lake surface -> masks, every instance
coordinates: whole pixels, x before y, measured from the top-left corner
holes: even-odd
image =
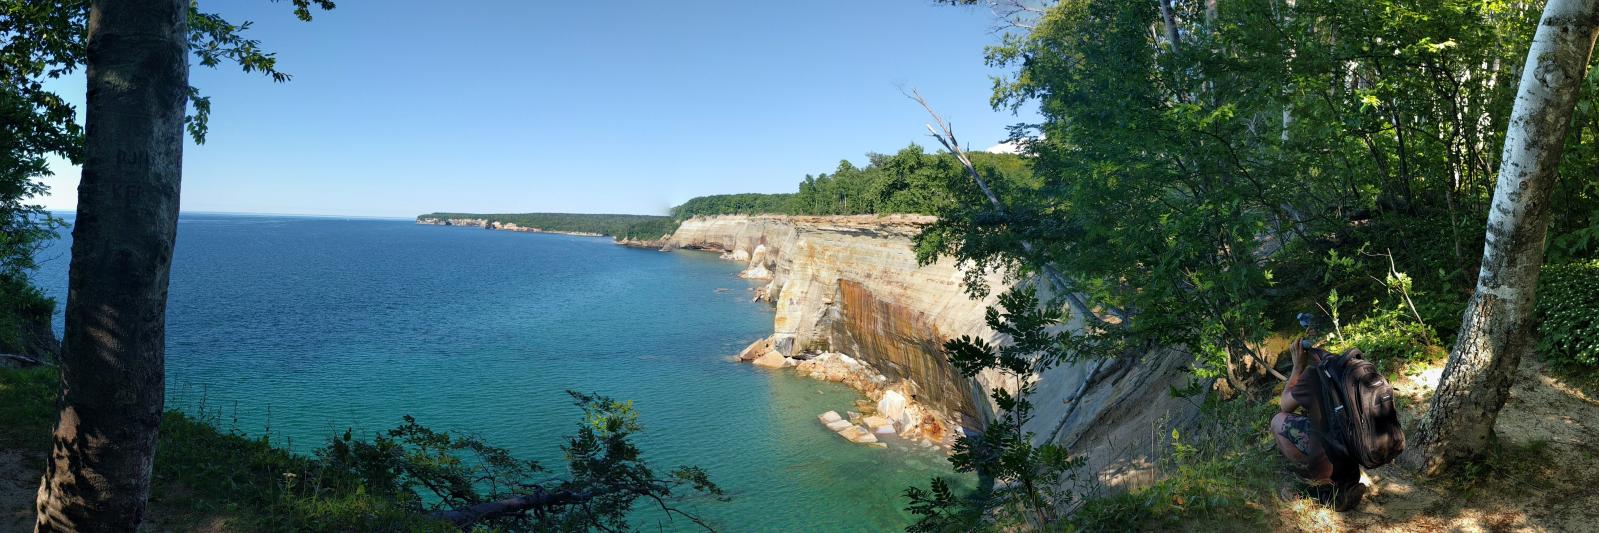
[[[771,310],[750,300],[752,284],[736,277],[738,266],[702,252],[665,253],[616,246],[608,239],[416,225],[409,221],[187,214],[180,219],[168,310],[168,406],[195,413],[204,408],[226,429],[261,435],[305,453],[347,427],[364,436],[398,425],[406,414],[435,429],[469,432],[561,471],[559,443],[580,421],[564,390],[574,389],[634,400],[645,430],[638,439],[648,459],[662,472],[683,464],[702,465],[734,500],[693,500],[687,505],[723,531],[873,531],[902,529],[909,521],[900,491],[951,471],[942,455],[918,450],[873,449],[847,443],[818,424],[817,413],[850,409],[858,394],[844,387],[730,362],[728,357],[772,330]],[[65,303],[69,242],[65,236],[44,251],[37,280],[49,295]],[[654,530],[659,514],[639,512],[633,526]],[[663,529],[689,530],[681,519]]]

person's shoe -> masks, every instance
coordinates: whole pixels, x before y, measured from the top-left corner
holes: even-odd
[[[1360,503],[1368,487],[1363,483],[1357,483],[1353,485],[1336,492],[1334,496],[1334,509],[1339,512],[1346,512],[1355,509]]]

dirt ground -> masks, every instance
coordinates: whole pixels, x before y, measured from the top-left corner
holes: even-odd
[[[31,531],[33,526],[33,504],[38,486],[40,473],[36,467],[41,461],[28,461],[19,451],[0,448],[0,532]]]
[[[1285,503],[1281,512],[1286,528],[1304,531],[1497,532],[1547,531],[1599,531],[1599,464],[1599,398],[1548,375],[1537,360],[1523,363],[1509,400],[1495,423],[1502,449],[1500,457],[1461,478],[1420,481],[1396,464],[1366,472],[1366,483],[1372,488],[1362,506],[1343,515],[1303,500]],[[1395,384],[1397,392],[1408,398],[1406,427],[1414,427],[1416,418],[1424,409],[1442,373],[1442,366],[1424,369]]]

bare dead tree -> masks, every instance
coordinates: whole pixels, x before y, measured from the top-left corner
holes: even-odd
[[[995,211],[1002,216],[1006,214],[1007,210],[987,182],[977,170],[955,136],[951,125],[943,119],[919,93],[913,89],[907,96],[919,103],[929,114],[937,125],[936,130],[933,124],[924,125],[934,138],[961,163],[968,175],[972,178]],[[1053,289],[1078,313],[1088,322],[1097,325],[1106,324],[1075,291],[1075,283],[1061,274],[1051,265],[1046,262],[1041,265],[1041,270]],[[1037,254],[1036,249],[1030,241],[1023,239],[1020,243],[1024,252],[1031,256]],[[1125,320],[1125,314],[1116,308],[1112,313]]]
[[[1018,29],[1024,31],[1029,31],[1036,27],[1037,21],[1042,16],[1051,8],[1060,3],[1055,0],[939,0],[939,3],[955,5],[978,6],[987,8],[992,14],[996,20],[994,31],[1001,32],[1011,29]]]

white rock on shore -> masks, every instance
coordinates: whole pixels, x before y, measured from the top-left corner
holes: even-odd
[[[757,265],[749,268],[738,275],[742,278],[762,280],[767,279],[771,279],[772,275],[769,269],[767,269],[765,265]]]
[[[893,390],[889,390],[884,392],[877,404],[877,409],[878,413],[890,419],[898,421],[904,422],[905,409],[906,405],[906,398],[898,392]]]

